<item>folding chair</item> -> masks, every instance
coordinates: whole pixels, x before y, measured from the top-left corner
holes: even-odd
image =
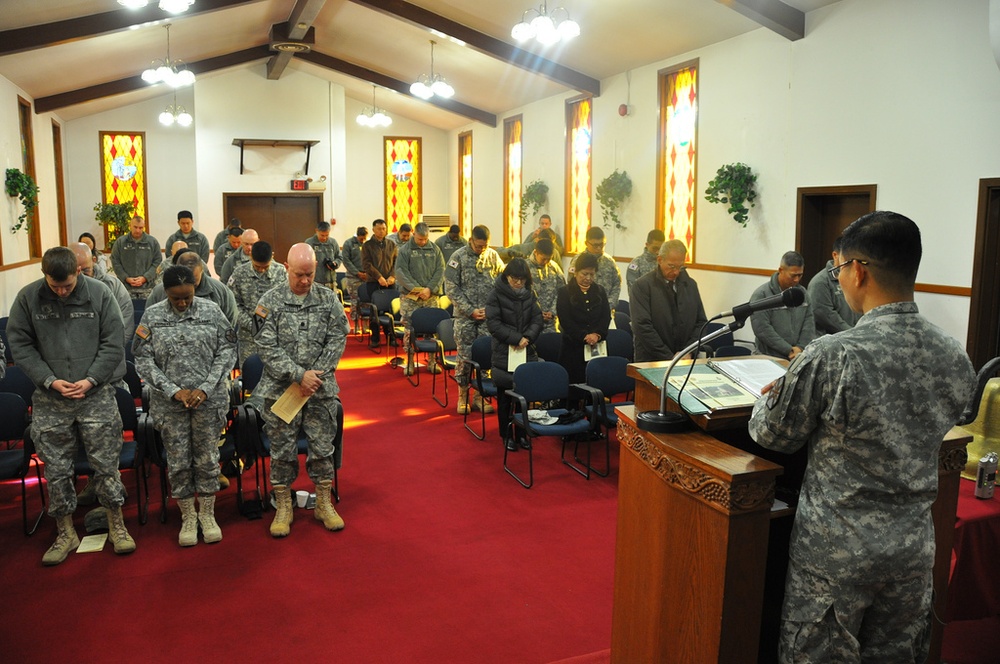
[[[616,407],[631,405],[635,402],[630,399],[634,396],[635,380],[626,374],[629,359],[617,356],[590,359],[586,367],[586,384],[598,391],[593,394],[594,401],[585,409],[589,416],[592,410],[596,412],[596,420],[608,445],[605,450],[609,452],[610,429],[617,427],[618,417],[615,411]],[[605,478],[610,465],[608,456],[604,473],[591,467],[590,470]],[[615,401],[610,399],[617,395],[625,395],[627,400]]]
[[[437,339],[433,338],[441,321],[450,319],[450,315],[444,309],[428,307],[422,307],[413,311],[410,320],[410,324],[412,328],[409,356],[407,360],[407,378],[412,386],[417,387],[420,381],[419,372],[420,365],[416,360],[416,353],[424,353],[425,359],[429,362],[432,355],[436,356],[440,351],[440,346]],[[412,366],[412,371],[408,368]]]
[[[474,342],[470,351],[471,361],[470,379],[469,386],[476,389],[482,398],[492,400],[498,393],[498,389],[492,380],[486,375],[492,365],[492,336],[480,336]],[[464,427],[479,440],[485,440],[485,423],[486,415],[484,411],[480,409],[481,428],[479,434],[468,425],[468,410],[463,417]]]
[[[607,344],[608,355],[626,358],[631,362],[634,357],[634,343],[632,335],[630,331],[622,329],[610,329],[606,340]]]
[[[536,352],[539,358],[547,362],[558,362],[562,346],[562,335],[558,332],[543,332],[535,342]]]
[[[450,372],[453,381],[457,363],[457,346],[454,334],[454,319],[449,317],[442,320],[438,323],[435,335],[438,345],[438,363],[440,367],[444,392],[444,402],[438,399],[436,392],[437,373],[432,373],[432,396],[441,407],[447,407],[449,401],[447,380]]]
[[[44,514],[47,505],[39,462],[33,458],[34,446],[27,431],[28,407],[20,396],[10,393],[0,393],[0,441],[6,442],[7,449],[0,452],[0,481],[4,481],[16,479],[20,480],[23,530],[26,536],[32,535],[37,528]],[[28,527],[26,477],[33,462],[35,467],[37,484],[42,508],[33,525]],[[21,443],[21,450],[13,447],[16,443]]]

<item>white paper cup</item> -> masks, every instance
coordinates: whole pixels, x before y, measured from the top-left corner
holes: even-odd
[[[309,492],[305,491],[296,491],[296,498],[297,504],[299,508],[305,508],[309,497]]]

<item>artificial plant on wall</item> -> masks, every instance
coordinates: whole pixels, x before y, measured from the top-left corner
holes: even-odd
[[[519,215],[522,225],[527,220],[529,206],[533,217],[546,202],[549,188],[542,180],[536,180],[528,184],[521,198],[519,211]]]
[[[632,182],[626,171],[620,171],[615,169],[613,173],[607,176],[596,188],[596,197],[602,208],[603,214],[603,226],[610,228],[613,223],[615,228],[623,231],[628,229],[622,222],[619,214],[624,203],[630,196],[632,192]]]
[[[112,203],[99,203],[94,206],[95,218],[99,225],[105,226],[107,230],[108,243],[107,248],[111,249],[115,240],[129,232],[129,227],[135,205],[133,200],[118,204]]]
[[[7,168],[5,179],[5,189],[8,196],[18,197],[23,207],[23,212],[17,217],[17,223],[11,226],[11,232],[15,233],[21,229],[30,230],[33,211],[38,202],[38,188],[31,176],[15,168]]]
[[[751,208],[755,206],[754,201],[757,195],[755,188],[757,177],[751,170],[749,166],[743,163],[735,163],[721,166],[718,170],[715,178],[709,182],[709,186],[706,190],[706,200],[713,203],[721,203],[729,205],[727,212],[732,215],[736,221],[745,227],[747,223],[749,210],[744,203],[749,203]]]

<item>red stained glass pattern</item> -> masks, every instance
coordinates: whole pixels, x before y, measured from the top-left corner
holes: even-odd
[[[386,137],[384,142],[385,162],[385,189],[386,209],[385,218],[390,232],[396,232],[403,223],[417,224],[421,210],[421,176],[422,172],[421,141],[420,137]]]
[[[661,105],[663,116],[660,126],[664,128],[662,163],[663,188],[664,194],[662,226],[667,239],[681,239],[688,248],[688,261],[693,260],[694,252],[695,233],[697,105],[697,67],[688,67],[666,75],[666,103]]]
[[[570,111],[570,125],[568,134],[570,163],[568,188],[569,196],[569,236],[566,240],[566,250],[571,253],[579,253],[585,249],[585,238],[587,230],[591,224],[592,145],[592,100],[588,98],[572,103]]]
[[[135,207],[135,214],[147,219],[146,182],[146,161],[144,133],[123,133],[101,132],[102,188],[103,203],[118,204],[132,201]],[[105,226],[105,241],[108,245],[114,238]]]
[[[504,220],[504,246],[511,246],[521,242],[522,232],[519,213],[522,196],[522,185],[523,181],[522,166],[522,119],[514,118],[505,121],[505,206],[506,216]]]

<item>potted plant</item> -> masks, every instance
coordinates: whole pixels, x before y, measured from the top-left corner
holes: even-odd
[[[23,210],[17,219],[17,223],[12,225],[11,232],[15,233],[21,229],[30,230],[33,211],[38,202],[38,188],[31,176],[15,168],[6,168],[5,185],[6,192],[9,196],[18,197],[23,206]]]
[[[528,215],[528,209],[530,206],[532,216],[538,213],[541,207],[546,203],[549,188],[542,180],[536,180],[527,185],[521,199],[519,211],[519,215],[522,225],[525,223]]]
[[[744,203],[749,203],[752,208],[756,197],[755,184],[758,177],[751,170],[749,166],[743,163],[736,163],[721,166],[718,170],[715,178],[709,182],[709,186],[706,190],[706,200],[715,203],[729,204],[727,212],[732,215],[736,221],[745,227],[747,223],[749,210]]]
[[[94,206],[95,218],[100,226],[106,226],[108,241],[107,249],[111,249],[116,239],[129,231],[129,226],[135,206],[134,201],[129,201],[120,204],[110,203],[99,203]]]
[[[627,230],[626,226],[622,224],[619,214],[624,203],[632,193],[632,182],[626,171],[615,169],[613,173],[607,176],[596,188],[596,197],[602,208],[603,214],[603,226],[610,228],[612,223],[617,230]]]

